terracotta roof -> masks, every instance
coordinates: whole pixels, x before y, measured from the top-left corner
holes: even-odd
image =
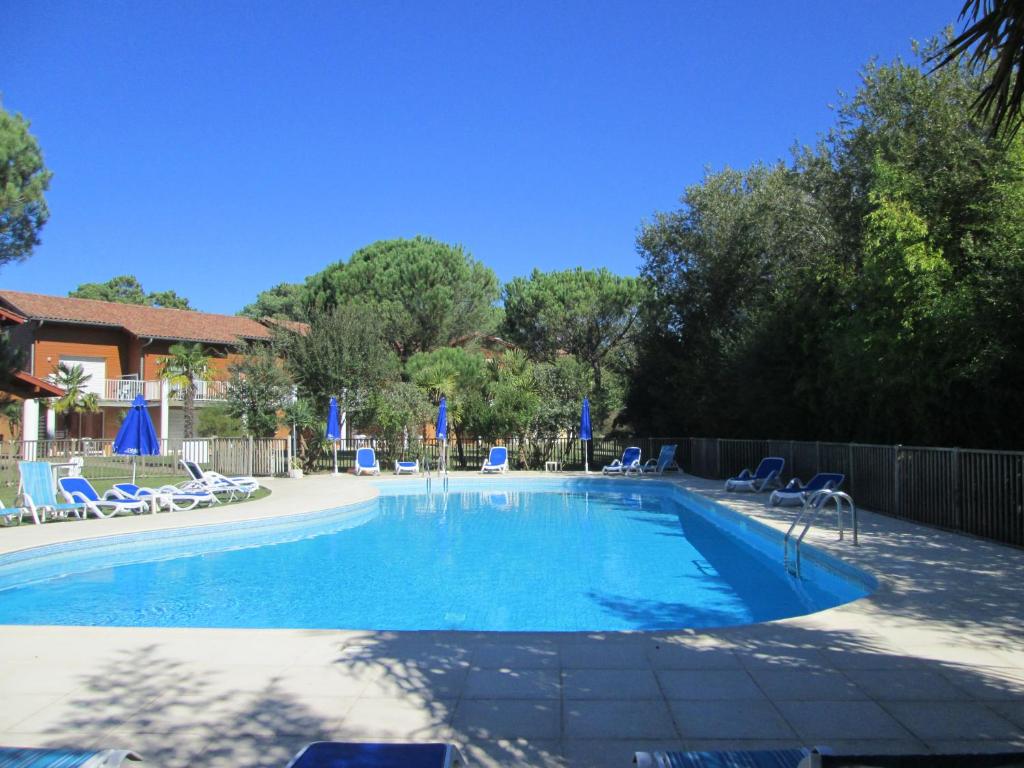
[[[29,319],[121,328],[138,337],[234,344],[243,339],[269,339],[272,335],[266,326],[249,318],[205,313],[194,311],[151,307],[119,303],[0,290],[0,303]]]
[[[36,377],[22,370],[17,370],[13,374],[9,383],[2,390],[22,398],[33,398],[41,396],[55,396],[59,397],[64,395],[64,390],[51,383]]]

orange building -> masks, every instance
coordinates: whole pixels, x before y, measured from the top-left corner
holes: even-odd
[[[27,374],[42,380],[53,374],[59,363],[81,366],[89,377],[85,388],[98,396],[100,412],[73,416],[70,428],[46,405],[47,399],[28,397],[23,400],[22,440],[80,437],[107,439],[115,438],[123,413],[137,395],[142,394],[150,405],[150,411],[160,439],[179,439],[183,437],[182,393],[159,376],[160,363],[174,343],[201,343],[211,361],[212,375],[209,381],[200,382],[196,402],[201,407],[224,400],[229,364],[236,358],[239,343],[271,340],[270,320],[265,323],[241,317],[0,290],[0,312],[10,320],[8,334],[13,342],[27,351]]]

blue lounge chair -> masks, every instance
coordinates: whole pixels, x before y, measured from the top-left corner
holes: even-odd
[[[86,750],[42,748],[0,747],[0,768],[115,768],[121,765],[125,760],[138,761],[143,759],[137,754],[126,750]]]
[[[657,459],[649,459],[642,467],[642,472],[647,473],[651,472],[660,475],[669,470],[682,471],[675,459],[675,454],[677,449],[677,445],[666,445],[661,448]]]
[[[380,475],[380,470],[379,463],[373,448],[359,448],[356,453],[355,474],[358,475],[367,474]]]
[[[822,490],[838,490],[846,478],[843,473],[818,473],[804,486],[798,478],[792,479],[786,487],[774,491],[769,498],[770,506],[785,505],[802,505],[814,492]]]
[[[0,517],[4,522],[5,525],[10,525],[14,517],[17,517],[20,525],[26,509],[23,507],[6,507],[0,499]]]
[[[636,752],[633,761],[636,768],[796,768],[810,753],[808,749],[796,748],[775,750],[695,751]]]
[[[641,449],[638,447],[627,447],[623,453],[621,459],[617,459],[602,468],[602,474],[629,474],[633,472],[640,474],[644,473],[640,463],[641,456]]]
[[[116,483],[104,497],[132,501],[143,501],[150,505],[155,500],[158,507],[165,508],[169,511],[184,511],[192,509],[201,504],[211,504],[216,503],[216,497],[210,492],[197,489],[192,491],[185,491],[173,485],[166,485],[156,488],[141,487],[133,483]]]
[[[410,461],[402,461],[396,460],[394,464],[394,475],[409,474],[415,474],[419,472],[419,464],[418,460]]]
[[[508,461],[508,454],[506,446],[495,446],[490,449],[488,456],[483,463],[480,472],[485,474],[494,472],[501,473],[507,473],[509,468]]]
[[[255,478],[248,476],[236,476],[228,477],[214,471],[202,469],[198,462],[182,459],[181,464],[192,479],[179,487],[184,491],[205,490],[215,494],[222,494],[227,495],[230,502],[238,495],[244,495],[246,499],[259,488],[259,483]]]
[[[303,748],[288,764],[287,768],[456,768],[465,765],[465,760],[453,745],[441,743],[364,743],[342,742],[314,742]]]
[[[58,486],[68,502],[81,504],[86,507],[87,513],[91,512],[100,518],[108,518],[120,513],[131,513],[138,514],[146,512],[149,505],[147,501],[138,500],[134,501],[101,498],[88,480],[82,477],[67,477],[58,479]]]
[[[81,520],[85,517],[85,505],[79,502],[70,503],[57,501],[54,486],[53,472],[50,463],[43,461],[19,461],[20,480],[19,493],[26,507],[37,525],[45,521],[47,516],[65,518],[71,513]]]
[[[756,470],[752,473],[746,468],[738,475],[725,481],[725,491],[751,491],[758,492],[781,486],[781,475],[785,462],[783,458],[777,457],[767,457],[762,459]]]

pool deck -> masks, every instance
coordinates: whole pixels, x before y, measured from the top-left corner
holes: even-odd
[[[1024,749],[1024,551],[862,512],[860,547],[839,541],[833,529],[813,529],[808,541],[877,575],[881,587],[869,597],[831,610],[788,620],[720,630],[637,633],[498,633],[168,629],[0,626],[0,745],[133,748],[155,766],[281,766],[306,742],[317,740],[449,740],[458,744],[472,766],[629,766],[634,750],[773,748],[824,743],[846,752],[982,751]],[[212,510],[0,529],[0,553],[72,539],[319,510],[375,496],[366,478],[318,476],[298,480],[270,479],[271,496],[255,502]],[[763,495],[725,494],[718,483],[685,476],[674,480],[777,528],[787,528],[794,511],[766,509]]]

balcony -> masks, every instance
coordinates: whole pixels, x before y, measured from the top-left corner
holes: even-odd
[[[197,389],[195,399],[197,403],[213,401],[222,401],[226,399],[227,386],[227,382],[221,381],[201,381],[197,383]],[[170,398],[176,400],[184,400],[184,388],[172,384],[170,391]]]
[[[142,394],[146,401],[159,402],[161,381],[130,379],[104,379],[103,384],[103,389],[97,393],[102,401],[118,403],[131,403],[137,395]]]

